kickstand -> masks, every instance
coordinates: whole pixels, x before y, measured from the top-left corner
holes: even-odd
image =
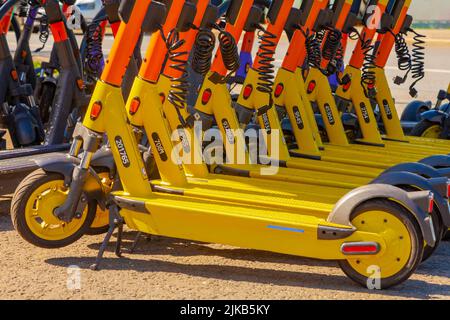
[[[134,240],[131,248],[130,249],[130,253],[134,253],[137,246],[140,238],[142,234],[142,232],[138,232]]]
[[[103,255],[114,231],[117,227],[119,229],[118,238],[115,251],[116,255],[120,256],[120,249],[122,237],[123,227],[123,220],[119,213],[118,207],[115,205],[111,205],[109,208],[109,228],[107,233],[101,245],[94,264],[93,263],[90,267],[91,270],[99,270],[99,265],[103,257]]]

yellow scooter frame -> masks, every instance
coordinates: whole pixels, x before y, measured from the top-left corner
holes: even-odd
[[[118,91],[125,68],[140,34],[140,27],[146,15],[144,30],[157,31],[149,26],[160,13],[161,6],[149,7],[153,2],[149,0],[138,0],[125,3],[124,21],[121,25],[100,82],[97,86],[83,124],[77,128],[77,136],[71,150],[73,154],[79,153],[82,142],[85,151],[79,165],[75,166],[69,188],[68,199],[76,195],[79,173],[86,169],[101,134],[106,133],[112,144],[112,149],[124,190],[112,192],[110,200],[110,228],[98,254],[100,258],[115,228],[119,227],[118,243],[120,244],[124,220],[130,228],[149,233],[201,241],[210,241],[249,248],[300,255],[322,259],[339,260],[340,266],[350,278],[362,285],[366,285],[371,273],[369,266],[376,264],[380,270],[379,289],[384,288],[404,282],[420,263],[422,241],[434,246],[435,240],[431,220],[427,213],[431,194],[427,191],[407,193],[395,187],[382,185],[374,185],[361,188],[349,194],[334,206],[326,220],[303,214],[299,207],[288,212],[275,211],[259,204],[242,204],[231,199],[225,200],[203,199],[161,188],[152,191],[140,157],[138,145],[120,107],[122,95]],[[156,103],[157,112],[162,110],[160,100],[145,96],[140,105],[131,106],[138,89],[154,89],[149,92],[157,97],[156,85],[137,78],[127,104],[128,115],[141,117],[147,102]],[[156,127],[144,127],[151,130],[159,130],[161,141],[157,144],[154,135],[149,136],[156,157],[164,161],[161,145],[169,134],[162,118],[162,113],[156,113]],[[36,211],[43,210],[38,199],[31,198],[21,199],[25,191],[15,195],[13,208],[23,208],[23,204],[37,204]],[[176,14],[183,2],[173,2],[165,26],[169,25],[176,21]],[[145,59],[139,76],[147,76],[162,66],[156,63],[149,69],[149,60]],[[148,54],[158,49],[151,45],[157,43],[159,34],[152,39]],[[186,181],[169,174],[165,178],[182,184]],[[23,212],[14,211],[14,215],[22,220]],[[21,222],[18,226],[22,232],[26,232]],[[104,115],[112,116],[116,112],[116,117],[107,119]],[[118,104],[106,104],[114,102],[110,98],[117,100]],[[379,200],[371,201],[373,194]],[[179,166],[180,177],[183,171]],[[112,118],[117,122],[110,124]]]

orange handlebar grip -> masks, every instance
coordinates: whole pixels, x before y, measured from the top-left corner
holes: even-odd
[[[0,21],[0,31],[2,34],[6,34],[8,32],[11,20],[12,14],[12,9],[10,9]]]
[[[383,68],[386,66],[388,60],[395,43],[395,38],[392,34],[388,32],[388,33],[381,35],[377,41],[380,41],[380,45],[378,47],[377,57],[375,63],[378,67]],[[396,24],[393,30],[392,30],[394,34],[398,34],[400,31],[405,21],[409,7],[409,6],[405,5],[402,9]]]
[[[141,27],[149,5],[152,0],[136,0],[135,4],[130,17],[128,23],[121,22],[108,58],[106,61],[104,69],[101,76],[101,80],[111,85],[119,87],[122,83],[122,79],[125,73],[141,32]]]
[[[282,66],[285,69],[294,72],[298,66],[302,66],[307,56],[305,44],[306,39],[301,30],[295,30],[285,57]],[[317,18],[321,10],[325,9],[328,4],[328,0],[316,0],[313,5],[310,11],[306,22],[303,27],[305,31],[312,29]]]
[[[230,33],[238,43],[244,28],[247,19],[254,2],[253,0],[244,0],[242,5],[240,9],[238,17],[234,25],[227,24],[225,30],[225,31]],[[212,72],[215,72],[222,76],[226,76],[227,70],[223,62],[222,56],[220,50],[216,54],[211,69]]]
[[[198,30],[193,28],[188,31],[180,34],[180,39],[185,41],[184,45],[180,48],[180,52],[184,51],[188,51],[192,49]],[[208,0],[199,0],[196,5],[197,11],[194,21],[194,25],[198,27],[201,23],[203,19],[205,13],[210,1]],[[170,77],[176,78],[182,76],[181,71],[173,68],[168,64],[166,64],[163,74],[164,74]]]
[[[153,33],[139,72],[139,77],[147,81],[155,83],[158,81],[161,71],[161,69],[167,54],[167,49],[166,44],[160,32],[158,32],[154,34]],[[165,36],[177,26],[178,20],[186,1],[178,0],[180,1],[173,1],[172,5],[170,9],[165,23],[163,29]]]
[[[285,0],[282,5],[280,11],[276,20],[273,24],[269,24],[267,28],[267,32],[273,35],[275,38],[269,40],[274,43],[275,48],[278,43],[282,35],[290,12],[294,2],[293,0]],[[255,59],[254,66],[252,66],[256,69],[262,68],[261,62],[262,58],[260,54],[264,51],[260,49]],[[268,54],[264,54],[264,59],[269,58]]]

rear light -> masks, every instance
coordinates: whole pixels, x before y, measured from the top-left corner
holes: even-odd
[[[276,98],[280,97],[284,89],[284,85],[282,83],[278,83],[280,84],[277,84],[276,89],[275,87],[274,95]]]
[[[309,83],[307,89],[307,93],[309,94],[313,92],[316,86],[316,82],[314,80],[310,82]]]
[[[372,242],[354,242],[350,243],[346,243],[342,244],[341,248],[341,252],[345,255],[372,255],[377,254],[380,250],[380,246],[378,243]]]
[[[136,98],[133,98],[130,104],[129,110],[129,114],[132,115],[136,114],[139,108],[141,103],[139,98],[138,97],[134,97]]]
[[[250,96],[253,90],[253,87],[251,85],[247,85],[244,89],[243,94],[244,99],[248,99]]]
[[[202,104],[205,105],[209,102],[212,96],[212,91],[210,89],[206,89],[206,91],[205,89],[202,95]]]
[[[450,181],[448,182],[447,183],[447,198],[450,198]]]
[[[96,103],[95,101],[91,108],[90,115],[90,119],[94,121],[95,120],[98,118],[102,110],[102,105],[100,101],[97,101]]]
[[[431,192],[430,191],[428,198],[428,212],[430,215],[433,211],[434,205],[434,194]]]

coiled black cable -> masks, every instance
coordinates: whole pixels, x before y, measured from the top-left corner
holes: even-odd
[[[103,31],[100,23],[94,22],[89,24],[86,31],[86,54],[84,63],[86,71],[90,76],[94,78],[98,78],[102,70],[103,66],[103,58],[102,45]]]
[[[212,57],[216,41],[215,36],[211,30],[200,29],[197,35],[194,43],[193,50],[191,65],[193,71],[203,76],[207,74],[211,67],[212,61]]]
[[[361,79],[361,86],[363,87],[366,98],[374,98],[375,94],[376,76],[375,70],[376,66],[376,58],[375,47],[372,43],[372,39],[367,39],[365,34],[361,35],[355,28],[349,34],[350,39],[355,40],[359,40],[361,45],[361,49],[364,57],[363,61]]]
[[[186,40],[180,40],[179,36],[179,32],[177,29],[173,29],[168,35],[166,40],[166,44],[168,51],[168,63],[170,63],[170,67],[180,72],[182,76],[178,77],[170,77],[171,84],[171,88],[169,91],[167,99],[176,109],[180,122],[185,128],[186,122],[179,109],[186,109],[188,91],[190,87],[189,82],[189,78],[187,70],[188,59],[189,53],[186,51],[179,50],[184,44]]]
[[[219,49],[221,53],[223,61],[225,67],[229,72],[231,74],[238,70],[240,65],[240,57],[238,47],[235,38],[230,33],[226,31],[221,29],[219,33],[218,39],[219,43]]]
[[[334,59],[341,43],[342,35],[342,34],[339,30],[333,29],[328,29],[325,36],[324,41],[322,52],[322,57],[327,60],[330,61]]]
[[[412,62],[410,52],[403,33],[399,33],[395,35],[391,30],[391,34],[395,37],[395,50],[397,58],[398,70],[406,72],[403,77],[397,76],[394,80],[395,84],[399,85],[405,82],[411,70],[412,66]]]
[[[274,54],[276,53],[276,48],[277,44],[276,42],[277,36],[265,29],[260,25],[257,26],[258,30],[257,36],[260,42],[258,53],[257,55],[260,59],[259,61],[260,65],[258,69],[256,70],[259,76],[258,77],[257,90],[260,92],[269,94],[270,100],[272,102],[272,94],[275,76]]]
[[[29,4],[27,0],[22,0],[19,2],[18,9],[18,13],[17,11],[18,16],[23,18],[27,17],[28,13]]]
[[[231,75],[239,69],[240,65],[240,56],[236,41],[233,36],[233,35],[223,29],[219,25],[215,24],[208,27],[211,29],[200,29],[197,35],[193,48],[194,52],[193,53],[192,67],[194,71],[204,76],[210,69],[212,62],[212,55],[215,45],[215,37],[211,30],[213,28],[219,31],[218,39],[219,43],[219,50],[221,53],[223,62],[225,67],[229,72],[223,79],[225,83]]]
[[[36,49],[34,52],[37,53],[41,51],[45,46],[48,40],[50,34],[49,27],[48,19],[47,15],[43,14],[42,13],[39,19],[40,24],[39,25],[39,34],[38,38],[42,45],[41,47]]]
[[[415,30],[409,29],[414,35],[413,39],[414,39],[412,54],[412,63],[411,70],[412,78],[414,79],[413,83],[409,87],[410,91],[410,95],[415,98],[417,95],[417,91],[415,88],[416,84],[420,81],[425,77],[425,69],[424,71],[425,66],[424,62],[425,58],[425,46],[424,48],[425,41],[423,40],[425,36],[416,32]]]

